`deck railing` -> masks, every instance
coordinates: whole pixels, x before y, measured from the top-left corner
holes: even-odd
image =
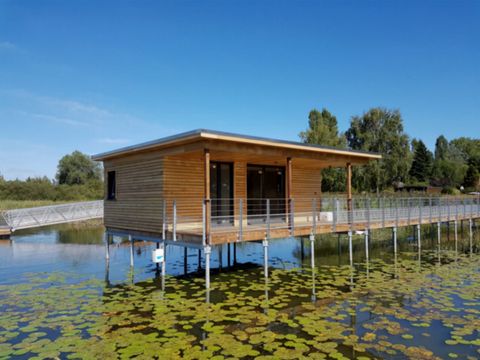
[[[320,228],[324,232],[334,232],[350,230],[364,230],[372,228],[401,226],[461,220],[480,217],[480,196],[445,197],[431,197],[353,197],[350,210],[346,197],[324,197],[320,199],[304,198],[280,199],[276,198],[262,199],[219,199],[203,200],[179,199],[172,201],[164,201],[164,232],[170,234],[174,241],[182,234],[201,236],[203,244],[209,243],[213,237],[230,236],[235,235],[235,242],[247,239],[275,236],[304,234],[306,232],[315,234]]]

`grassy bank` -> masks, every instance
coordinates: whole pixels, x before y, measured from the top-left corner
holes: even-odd
[[[68,203],[68,201],[62,201],[42,200],[0,200],[0,211],[15,209],[24,208],[53,205],[57,205],[61,204]]]

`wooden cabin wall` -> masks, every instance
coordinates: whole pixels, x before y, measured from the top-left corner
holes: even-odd
[[[322,177],[321,173],[322,169],[303,168],[296,166],[293,159],[292,170],[292,190],[291,195],[294,200],[295,208],[295,212],[308,212],[312,211],[312,199],[320,199],[322,194],[321,189]]]
[[[191,159],[174,157],[165,157],[164,164],[165,173],[164,174],[164,192],[167,203],[167,217],[171,224],[173,215],[173,200],[176,200],[178,222],[202,222],[202,202],[204,198],[204,163],[200,158],[196,157]]]
[[[104,165],[105,173],[105,188],[107,185],[107,175],[108,171],[116,171],[116,200],[105,200],[105,215],[104,222],[106,227],[112,228],[144,231],[156,233],[161,233],[162,229],[162,216],[163,210],[162,205],[164,181],[164,161],[159,155],[152,152],[144,154],[131,156],[105,161]]]

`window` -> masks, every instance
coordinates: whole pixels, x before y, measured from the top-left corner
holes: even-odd
[[[108,186],[107,193],[107,200],[115,200],[116,198],[116,172],[114,171],[109,171],[107,174],[107,182]]]

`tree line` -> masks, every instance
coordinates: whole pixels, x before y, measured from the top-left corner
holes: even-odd
[[[99,164],[91,160],[89,156],[78,151],[74,151],[73,153],[66,155],[60,159],[57,167],[57,171],[55,179],[50,179],[46,176],[42,177],[30,177],[25,180],[6,180],[0,175],[0,200],[40,200],[63,201],[79,201],[99,199],[103,198],[103,189],[102,168]]]
[[[405,132],[400,111],[381,108],[373,108],[361,115],[352,117],[349,128],[344,132],[339,131],[336,117],[325,108],[321,111],[314,109],[309,113],[307,129],[299,134],[303,142],[343,149],[360,150],[382,154],[382,159],[353,169],[352,185],[357,192],[378,192],[391,191],[404,185],[440,187],[444,193],[454,193],[480,190],[480,139],[465,137],[448,140],[442,134],[437,138],[434,151],[430,151],[421,139],[412,138]],[[331,168],[322,170],[322,192],[345,192],[345,170]]]
[[[307,129],[299,134],[303,142],[342,149],[348,149],[380,153],[383,159],[370,162],[364,166],[354,167],[353,172],[352,184],[356,192],[382,192],[391,191],[402,184],[440,187],[444,193],[476,191],[480,191],[480,139],[464,137],[448,140],[442,134],[437,138],[434,151],[430,151],[421,139],[412,138],[405,132],[401,113],[397,110],[391,110],[383,108],[373,108],[361,115],[351,117],[350,126],[344,133],[338,129],[337,118],[326,109],[320,111],[315,109],[309,112]],[[103,198],[103,173],[100,164],[91,160],[89,156],[77,151],[60,158],[55,179],[44,177],[27,178],[26,180],[6,180],[0,175],[0,200],[32,200],[77,201],[99,199]],[[345,169],[327,168],[322,171],[322,192],[345,192]]]

